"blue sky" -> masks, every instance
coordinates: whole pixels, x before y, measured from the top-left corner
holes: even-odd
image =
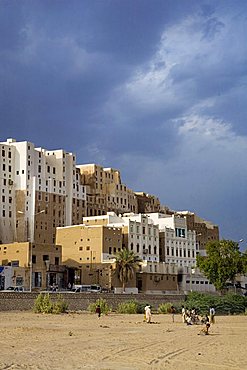
[[[190,210],[220,226],[221,237],[236,240],[244,238],[247,246],[247,223],[246,219],[247,197],[247,124],[247,2],[243,0],[202,1],[198,0],[80,0],[0,1],[0,97],[1,141],[9,137],[34,142],[36,146],[52,149],[63,148],[76,154],[78,163],[95,163],[119,169],[122,175],[122,181],[134,190],[147,192],[158,196],[163,204],[177,210]]]

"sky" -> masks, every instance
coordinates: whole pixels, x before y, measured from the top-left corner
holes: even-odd
[[[247,124],[247,2],[243,0],[165,0],[21,0],[0,0],[0,142],[12,137],[19,141],[31,141],[38,147],[49,149],[63,149],[75,153],[78,164],[93,163],[120,170],[123,184],[136,191],[143,191],[158,196],[161,203],[175,210],[188,210],[220,226],[220,238],[236,240],[245,239],[240,248],[246,249],[247,243]]]

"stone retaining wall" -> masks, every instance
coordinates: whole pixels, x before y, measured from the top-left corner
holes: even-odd
[[[61,295],[68,305],[68,309],[74,311],[83,310],[87,310],[90,303],[94,303],[97,299],[101,298],[105,299],[110,307],[115,310],[119,303],[125,302],[133,299],[141,303],[147,303],[151,305],[154,310],[157,310],[159,305],[166,302],[170,302],[174,303],[183,301],[186,297],[183,295],[164,295],[126,294],[100,293],[50,293],[51,300],[57,300]],[[25,292],[21,293],[13,292],[0,292],[0,311],[21,310],[23,311],[32,309],[34,305],[34,302],[38,295],[38,293]]]

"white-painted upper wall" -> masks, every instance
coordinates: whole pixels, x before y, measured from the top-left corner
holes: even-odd
[[[34,144],[28,141],[18,142],[14,139],[8,139],[0,144],[1,149],[0,154],[0,168],[3,178],[0,182],[0,191],[6,193],[6,199],[1,199],[5,201],[0,204],[0,214],[4,219],[1,224],[1,241],[6,243],[11,242],[15,239],[16,229],[15,223],[16,217],[16,213],[21,210],[16,209],[15,198],[15,191],[21,190],[25,193],[24,207],[25,217],[32,225],[35,211],[35,196],[36,192],[42,192],[62,195],[66,197],[65,218],[65,224],[70,225],[72,221],[72,201],[73,197],[86,201],[86,194],[85,187],[79,184],[80,179],[76,172],[76,160],[74,155],[63,150],[57,150],[51,151],[41,148],[35,148]],[[11,158],[6,154],[11,151]],[[11,190],[14,194],[9,194]]]

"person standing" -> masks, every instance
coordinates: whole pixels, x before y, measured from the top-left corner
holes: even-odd
[[[182,322],[185,323],[186,321],[186,311],[183,305],[182,306]]]
[[[101,314],[101,308],[99,304],[98,304],[96,308],[96,312],[95,310],[96,314],[98,314],[98,320],[100,318]]]
[[[214,307],[211,307],[209,311],[210,323],[210,324],[214,324],[215,322],[215,311]]]
[[[151,323],[151,309],[149,305],[148,304],[145,308],[145,312],[146,320],[147,323]]]
[[[174,324],[174,319],[176,311],[175,307],[173,306],[171,306],[170,310],[172,317],[172,321]]]

